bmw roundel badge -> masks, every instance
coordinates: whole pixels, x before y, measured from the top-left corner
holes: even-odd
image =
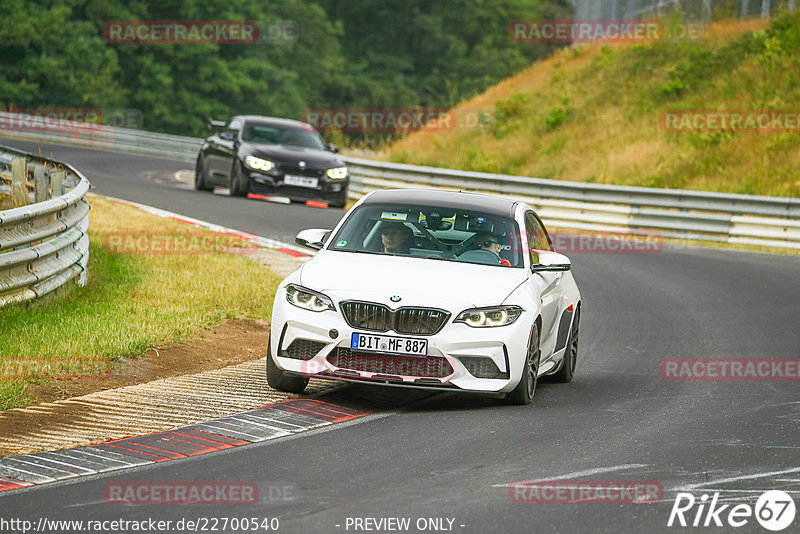
[[[397,302],[401,301],[401,297],[397,295],[395,295],[389,298],[393,302]]]

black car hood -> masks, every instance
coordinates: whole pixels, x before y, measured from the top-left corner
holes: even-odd
[[[326,169],[344,166],[344,162],[332,153],[327,151],[286,145],[266,145],[247,143],[243,143],[240,148],[240,153],[242,156],[249,155],[273,161],[279,164],[297,166],[300,161],[304,161],[308,169]]]

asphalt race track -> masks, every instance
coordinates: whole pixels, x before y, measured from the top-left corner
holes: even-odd
[[[299,228],[332,228],[344,213],[341,209],[308,207],[300,204],[289,205],[194,191],[191,186],[179,182],[173,178],[174,172],[184,169],[194,169],[194,164],[151,157],[146,157],[8,139],[0,137],[0,143],[38,154],[40,150],[42,154],[71,164],[85,174],[93,186],[92,192],[152,206],[195,218],[292,243]]]
[[[539,383],[532,407],[504,406],[495,399],[447,393],[395,393],[388,409],[375,408],[375,414],[323,429],[197,457],[0,494],[0,518],[68,520],[158,519],[241,518],[279,518],[279,533],[402,532],[448,531],[470,533],[732,531],[727,523],[729,510],[737,504],[753,505],[766,490],[783,490],[800,506],[800,382],[796,380],[718,381],[674,381],[661,378],[661,361],[667,358],[800,358],[800,258],[744,252],[668,246],[656,253],[576,253],[571,255],[583,302],[578,370],[572,384]],[[182,162],[74,148],[42,146],[43,151],[73,164],[88,177],[99,193],[150,205],[291,243],[295,232],[308,227],[333,227],[343,211],[280,204],[201,193],[153,178],[192,166]],[[124,506],[104,502],[105,485],[127,481],[224,481],[257,483],[261,489],[259,503],[250,505]],[[551,503],[511,502],[509,484],[522,481],[650,481],[665,489],[661,503]],[[666,526],[678,491],[718,497],[724,527]],[[349,386],[321,400],[338,403],[367,398],[379,387]],[[410,518],[409,529],[379,528],[367,519]],[[751,516],[738,532],[768,532]],[[40,144],[2,139],[0,143],[36,151]],[[699,509],[697,505],[684,515],[691,526]],[[799,516],[785,532],[798,531]],[[288,488],[279,498],[271,489]]]

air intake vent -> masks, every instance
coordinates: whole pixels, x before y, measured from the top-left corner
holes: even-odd
[[[303,339],[295,339],[286,350],[282,352],[281,356],[299,360],[310,360],[326,345],[324,343]]]
[[[501,372],[493,360],[487,357],[459,357],[459,361],[464,365],[470,374],[477,378],[502,379],[508,379],[508,372]]]
[[[434,356],[420,357],[412,357],[366,353],[349,349],[345,347],[339,347],[336,352],[328,357],[328,361],[338,368],[384,375],[421,377],[428,378],[443,378],[452,374],[454,370],[446,358]]]

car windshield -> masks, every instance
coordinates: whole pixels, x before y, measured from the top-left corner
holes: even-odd
[[[288,125],[270,123],[252,122],[247,122],[244,127],[242,133],[242,140],[254,144],[274,145],[278,144],[323,150],[327,147],[317,132],[310,127],[306,128]]]
[[[479,209],[467,210],[443,207],[419,206],[403,204],[363,204],[352,213],[328,245],[328,250],[385,255],[400,255],[418,258],[507,267],[523,267],[520,241],[520,232],[515,221],[507,217],[483,213]]]

